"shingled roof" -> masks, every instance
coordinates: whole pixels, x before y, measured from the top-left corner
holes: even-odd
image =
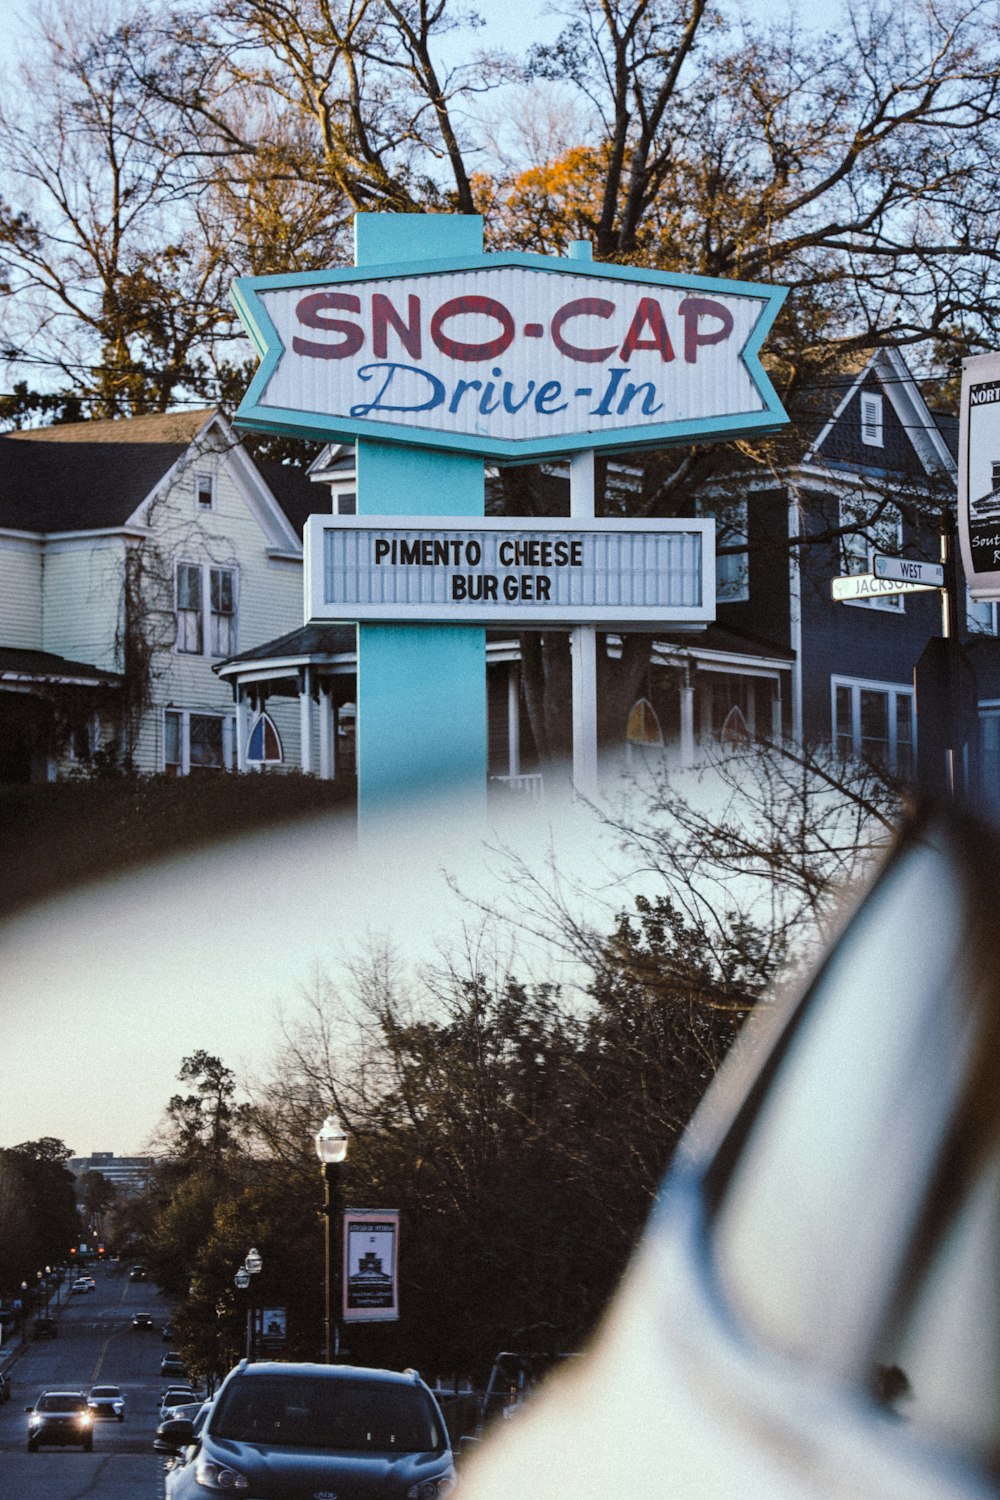
[[[125,523],[217,414],[213,407],[194,410],[145,415],[126,419],[65,424],[0,435],[0,527],[42,533],[115,528]],[[257,467],[297,533],[301,536],[306,515],[323,508],[321,498],[300,470],[269,463],[257,463]]]

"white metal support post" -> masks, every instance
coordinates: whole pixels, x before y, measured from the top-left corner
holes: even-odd
[[[584,797],[593,797],[597,791],[597,683],[596,628],[592,626],[576,626],[571,636],[572,670],[573,762],[572,777],[575,790]],[[586,450],[572,456],[570,467],[570,503],[571,517],[576,520],[593,519],[595,514],[595,455],[593,450]]]

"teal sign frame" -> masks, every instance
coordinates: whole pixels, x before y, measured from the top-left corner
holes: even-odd
[[[387,263],[359,262],[356,267],[238,279],[230,296],[262,360],[234,421],[247,430],[346,442],[364,439],[468,454],[500,461],[539,460],[583,450],[632,451],[709,438],[719,440],[779,430],[789,420],[760,360],[760,350],[787,293],[786,288],[601,263],[513,252],[400,259],[398,246]],[[656,402],[648,372],[633,379],[627,361],[603,372],[591,362],[612,349],[574,348],[577,381],[604,376],[604,384],[564,389],[551,379],[509,381],[511,410],[520,413],[530,386],[537,404],[578,401],[577,430],[514,436],[497,434],[472,411],[471,431],[408,422],[378,416],[378,371],[409,371],[398,380],[419,383],[409,411],[422,411],[422,396],[436,397],[446,418],[459,394],[466,398],[469,385],[486,389],[492,369],[497,389],[490,396],[499,406],[505,381],[489,350],[504,342],[460,345],[440,330],[442,345],[481,350],[473,382],[460,378],[471,355],[459,353],[452,384],[419,365],[372,357],[363,367],[343,410],[325,409],[318,398],[321,379],[362,346],[361,290],[387,304],[386,282],[408,288],[465,285],[479,289],[479,296],[453,297],[448,307],[471,301],[497,309],[510,322],[499,331],[523,351],[531,333],[531,354],[537,356],[552,331],[549,322],[515,319],[496,295],[485,295],[504,274],[518,272],[573,280],[577,293],[591,281],[594,296],[571,298],[572,316],[603,330],[611,303],[595,294],[617,287],[637,299],[632,332],[621,347],[640,353],[652,349],[661,374],[685,370],[685,359],[718,342],[719,320],[741,305],[742,343],[726,351],[727,365],[741,376],[724,410],[687,415],[675,404],[660,421],[601,427],[602,403],[641,405],[647,410]],[[294,293],[307,324],[295,325],[298,334],[283,338],[272,315],[276,294]],[[273,395],[279,372],[310,357],[317,362],[280,397]],[[392,308],[389,332],[396,347],[407,335],[400,311]],[[657,298],[672,296],[673,343]],[[380,218],[448,221],[448,216],[358,215],[359,219]],[[708,327],[699,331],[697,309],[705,310]],[[722,384],[716,370],[701,386]],[[383,347],[391,341],[382,327]],[[376,413],[359,414],[366,404]]]

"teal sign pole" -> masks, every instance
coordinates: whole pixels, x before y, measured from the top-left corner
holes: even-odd
[[[359,820],[391,809],[403,798],[444,786],[485,809],[487,750],[485,630],[478,626],[400,625],[358,625],[357,747]],[[364,439],[357,443],[357,505],[359,515],[381,515],[482,517],[484,513],[484,463],[480,457],[409,448]],[[474,216],[358,214],[355,221],[357,266],[482,254],[482,220]]]

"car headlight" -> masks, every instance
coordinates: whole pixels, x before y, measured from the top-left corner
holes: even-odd
[[[199,1458],[195,1470],[195,1480],[201,1487],[214,1491],[245,1491],[249,1489],[249,1481],[246,1476],[228,1466],[206,1458]]]
[[[458,1482],[454,1467],[450,1467],[434,1477],[421,1480],[410,1487],[406,1493],[406,1500],[438,1500],[453,1493]]]
[[[92,1422],[92,1415],[90,1411],[79,1412],[79,1420],[81,1425],[86,1426]]]

